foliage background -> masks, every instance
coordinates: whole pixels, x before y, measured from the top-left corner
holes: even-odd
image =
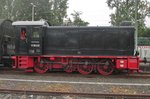
[[[0,19],[10,19],[14,21],[21,20],[31,20],[32,14],[31,15],[32,10],[32,6],[31,4],[32,2],[35,6],[35,20],[45,19],[51,23],[51,25],[64,25],[64,19],[70,19],[68,18],[67,18],[68,0],[0,0]],[[86,22],[80,18],[81,13],[77,15],[77,18],[74,17],[74,19],[68,21],[71,21],[71,25],[88,25],[88,22]],[[78,12],[75,12],[71,15],[75,16]],[[81,24],[74,23],[77,21]],[[78,19],[79,19],[81,20],[77,20]]]
[[[138,34],[139,36],[143,36],[150,35],[146,33],[149,32],[150,34],[150,29],[146,28],[145,21],[146,17],[149,16],[150,16],[150,2],[147,0],[107,0],[107,4],[110,9],[114,9],[115,11],[115,13],[112,13],[110,16],[111,20],[110,23],[115,26],[119,26],[123,21],[130,21],[134,23],[135,21],[135,12],[136,14],[135,10],[136,12],[135,8],[136,9],[135,5],[135,1],[137,1],[137,6],[138,10],[137,17],[138,15],[137,21],[138,19],[138,32],[139,30]]]

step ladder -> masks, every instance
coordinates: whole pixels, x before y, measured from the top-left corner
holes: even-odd
[[[18,68],[26,68],[28,65],[28,58],[30,57],[26,56],[18,56]]]
[[[25,56],[18,56],[18,68],[22,69],[26,69],[31,68],[34,66],[34,58],[33,57]]]

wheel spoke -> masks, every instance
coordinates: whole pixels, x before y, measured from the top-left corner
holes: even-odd
[[[70,73],[74,72],[73,71],[73,66],[71,65],[66,65],[65,68],[65,72]]]

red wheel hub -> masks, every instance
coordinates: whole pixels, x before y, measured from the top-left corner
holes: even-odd
[[[108,68],[107,64],[106,66],[105,64],[103,68],[105,69],[103,70],[105,70],[109,69]]]

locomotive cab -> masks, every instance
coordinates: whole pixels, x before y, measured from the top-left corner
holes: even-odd
[[[42,53],[42,38],[44,34],[44,29],[45,29],[44,27],[48,26],[48,23],[44,21],[19,21],[17,22],[13,22],[13,24],[11,25],[13,25],[17,36],[16,39],[17,37],[16,42],[16,54],[19,55],[41,55]]]

